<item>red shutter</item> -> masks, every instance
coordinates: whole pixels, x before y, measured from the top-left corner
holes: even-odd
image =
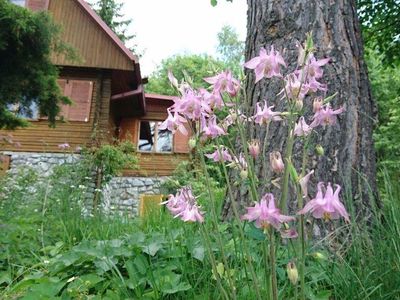
[[[63,95],[66,96],[70,96],[70,85],[67,84],[67,80],[63,79],[58,79],[57,82]],[[68,118],[68,114],[70,105],[61,104],[60,107],[60,111],[58,115],[63,118],[66,119]]]
[[[71,86],[71,90],[70,97],[73,101],[72,105],[69,108],[68,116],[68,120],[73,121],[81,121],[88,122],[89,120],[91,101],[92,97],[93,83],[92,81],[70,80],[69,85]]]
[[[188,143],[190,138],[190,129],[188,125],[185,126],[189,133],[188,135],[185,135],[180,132],[181,131],[176,131],[173,138],[174,148],[175,149],[173,149],[175,153],[188,153],[190,152]]]
[[[47,10],[49,5],[49,0],[26,0],[26,7],[33,11],[40,11]]]

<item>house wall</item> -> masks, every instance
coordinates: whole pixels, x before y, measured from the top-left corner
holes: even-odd
[[[92,98],[88,122],[78,121],[57,121],[55,128],[49,127],[48,119],[42,119],[31,121],[29,127],[9,131],[5,130],[0,130],[0,135],[12,135],[13,141],[19,143],[19,147],[8,144],[2,144],[0,150],[8,150],[26,152],[48,152],[52,153],[63,152],[63,150],[58,148],[59,144],[67,143],[74,149],[79,146],[89,146],[93,138],[94,129],[100,135],[106,135],[108,131],[108,119],[111,88],[110,74],[106,72],[83,70],[66,69],[61,72],[60,78],[72,80],[88,80],[93,81],[93,85]]]
[[[155,153],[138,152],[139,169],[135,170],[124,170],[123,175],[126,176],[166,176],[171,175],[178,165],[181,162],[189,159],[189,152],[188,143],[189,137],[181,134],[178,132],[174,134],[173,141],[173,153]],[[171,101],[152,99],[146,98],[146,115],[136,118],[127,118],[122,120],[120,126],[120,140],[128,139],[136,145],[138,144],[138,139],[139,125],[141,120],[164,121],[167,117],[167,108],[173,105]]]
[[[63,56],[65,55],[53,54],[52,59],[53,63],[57,65],[68,66],[93,67],[100,68],[126,70],[134,70],[134,63],[127,56],[105,32],[98,23],[93,20],[83,8],[76,1],[68,0],[50,0],[48,11],[53,17],[55,22],[63,27],[61,37],[64,42],[72,46],[77,52],[80,57],[80,61],[74,61]]]

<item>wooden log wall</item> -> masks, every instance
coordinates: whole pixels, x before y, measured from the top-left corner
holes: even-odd
[[[29,127],[10,131],[0,130],[0,134],[6,135],[11,134],[14,142],[17,142],[21,145],[18,147],[7,144],[2,145],[0,150],[4,150],[28,152],[63,152],[57,145],[67,143],[72,147],[69,149],[73,150],[78,146],[87,146],[92,142],[95,123],[95,118],[96,106],[100,110],[98,126],[101,132],[108,132],[108,111],[111,88],[111,84],[109,74],[107,74],[103,77],[99,77],[98,74],[92,71],[87,72],[66,70],[62,72],[60,78],[79,80],[88,80],[93,81],[93,85],[92,100],[88,122],[74,121],[57,121],[55,129],[50,127],[47,119],[42,119],[31,121]]]

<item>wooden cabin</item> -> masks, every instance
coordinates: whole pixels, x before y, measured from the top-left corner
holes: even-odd
[[[167,109],[172,103],[173,97],[160,95],[144,94],[144,81],[141,76],[139,60],[120,40],[84,0],[12,0],[15,4],[23,6],[34,11],[46,10],[63,29],[62,36],[63,40],[75,48],[81,61],[72,61],[61,55],[53,55],[52,60],[60,69],[59,85],[63,92],[73,101],[73,105],[63,105],[60,118],[55,128],[49,127],[48,121],[38,116],[30,119],[30,127],[11,131],[0,131],[0,134],[10,134],[21,146],[3,145],[2,150],[19,152],[54,153],[66,151],[58,147],[67,142],[72,150],[78,147],[89,146],[96,139],[104,143],[111,143],[115,139],[128,139],[138,146],[140,170],[126,170],[125,175],[132,176],[159,176],[170,175],[180,161],[188,157],[188,137],[178,134],[172,135],[169,131],[157,129],[159,125],[167,116]]]

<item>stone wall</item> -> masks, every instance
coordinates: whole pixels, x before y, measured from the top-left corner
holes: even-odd
[[[140,199],[140,194],[160,194],[160,184],[165,181],[167,177],[114,177],[103,189],[103,210],[111,212],[123,212],[132,215],[138,215],[139,211]]]
[[[101,205],[104,212],[109,213],[125,213],[132,216],[138,215],[140,202],[140,194],[160,194],[160,184],[168,178],[166,177],[114,177],[101,189],[102,198]],[[39,177],[45,178],[52,174],[53,167],[67,163],[69,164],[77,162],[80,158],[80,154],[33,153],[13,152],[3,152],[2,154],[11,156],[10,168],[8,171],[9,174],[14,175],[18,174],[19,170],[29,168],[35,171]],[[94,180],[95,176],[93,176],[93,182],[86,186],[86,196],[90,202],[93,199],[95,188]]]

